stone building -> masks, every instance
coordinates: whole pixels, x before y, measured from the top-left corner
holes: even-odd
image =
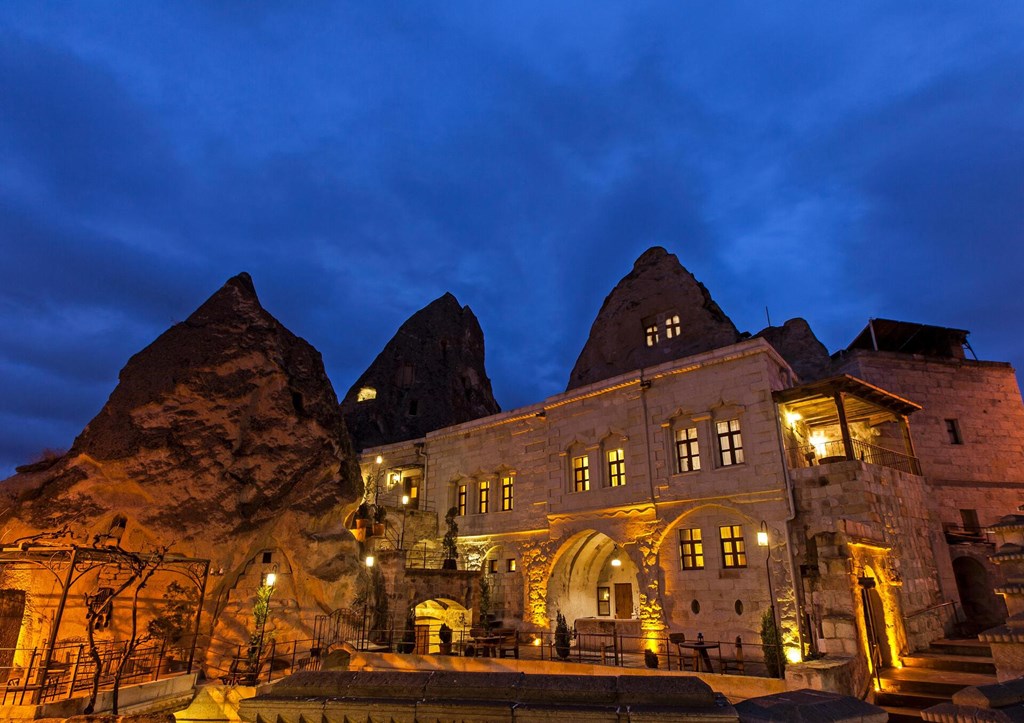
[[[993,566],[980,562],[991,547],[979,530],[1019,504],[1024,408],[1010,365],[964,359],[965,332],[891,322],[878,325],[870,348],[863,335],[832,360],[801,319],[754,335],[738,334],[704,288],[665,251],[649,250],[604,303],[624,310],[596,325],[565,392],[529,406],[438,429],[420,437],[362,451],[365,475],[379,463],[395,495],[415,490],[420,513],[458,511],[460,568],[481,571],[490,582],[495,615],[527,634],[550,630],[557,611],[582,629],[601,620],[656,647],[668,632],[758,643],[762,616],[774,606],[781,624],[787,657],[794,662],[816,652],[848,657],[862,680],[870,666],[888,665],[964,623],[957,607],[979,628],[1005,615],[992,595]],[[439,550],[437,533],[422,527],[404,540],[409,560],[426,559]],[[475,615],[456,600],[433,600],[440,617]],[[652,279],[690,287],[687,293],[658,293]],[[407,602],[425,604],[422,586]],[[659,355],[666,342],[684,351]],[[634,358],[645,366],[620,372]]]

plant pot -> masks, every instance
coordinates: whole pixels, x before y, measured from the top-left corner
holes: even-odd
[[[372,528],[372,532],[373,536],[384,536],[386,531],[386,525],[383,523],[373,523]]]
[[[370,523],[369,518],[356,518],[355,521],[355,525],[357,529],[364,529],[369,527]]]
[[[442,570],[457,570],[457,559],[444,559],[442,563]]]
[[[441,655],[451,655],[452,651],[452,642],[446,642],[439,642],[439,650]]]
[[[555,650],[557,655],[560,659],[564,660],[568,659],[570,652],[570,644],[555,644]]]

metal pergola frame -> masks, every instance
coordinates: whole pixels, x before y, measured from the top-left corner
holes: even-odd
[[[60,598],[44,650],[38,681],[45,681],[50,670],[51,663],[68,597],[72,587],[88,573],[109,566],[118,566],[130,560],[149,564],[161,556],[156,553],[141,553],[125,550],[118,545],[99,547],[56,542],[49,544],[37,537],[0,547],[0,570],[41,568],[54,576],[61,588]],[[195,586],[199,593],[187,670],[188,674],[192,672],[209,573],[210,560],[164,554],[158,569],[183,576]],[[34,695],[33,702],[37,702],[41,692],[41,685]]]

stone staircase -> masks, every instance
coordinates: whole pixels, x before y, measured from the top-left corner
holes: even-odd
[[[942,639],[932,642],[928,650],[903,657],[903,669],[887,668],[880,671],[882,690],[875,693],[874,703],[888,710],[892,723],[921,720],[920,711],[943,702],[949,702],[954,693],[968,686],[984,685],[997,682],[995,669],[989,645],[975,639],[953,640]]]

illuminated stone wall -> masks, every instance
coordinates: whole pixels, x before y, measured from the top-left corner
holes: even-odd
[[[542,403],[441,430],[423,439],[364,451],[364,458],[382,454],[385,467],[417,464],[425,466],[423,502],[440,516],[455,502],[458,486],[466,485],[468,513],[458,519],[463,565],[487,567],[489,559],[496,559],[495,588],[521,598],[503,601],[504,611],[521,611],[522,620],[508,620],[525,629],[550,630],[559,604],[581,617],[597,616],[597,588],[628,580],[632,587],[632,617],[639,618],[644,636],[659,637],[674,631],[731,641],[740,634],[746,643],[757,643],[761,614],[769,605],[764,550],[756,545],[756,532],[762,520],[768,521],[775,547],[772,577],[777,600],[795,639],[795,611],[784,522],[788,512],[773,391],[790,384],[791,374],[779,356],[763,340],[754,340],[647,369],[644,375],[625,375],[548,399]],[[723,467],[717,463],[716,421],[740,419],[745,463]],[[689,426],[698,428],[701,470],[676,474],[674,430]],[[746,546],[747,566],[724,570],[718,531],[723,525],[740,525]],[[704,569],[680,570],[679,529],[697,526],[703,531]],[[604,469],[608,449],[623,449],[626,468],[626,485],[611,487]],[[572,457],[588,455],[592,488],[578,493],[573,487]],[[501,511],[501,476],[515,475],[513,510]],[[479,484],[490,481],[489,512],[479,512]],[[616,555],[623,567],[610,567]],[[514,559],[515,572],[508,572],[509,559]]]

